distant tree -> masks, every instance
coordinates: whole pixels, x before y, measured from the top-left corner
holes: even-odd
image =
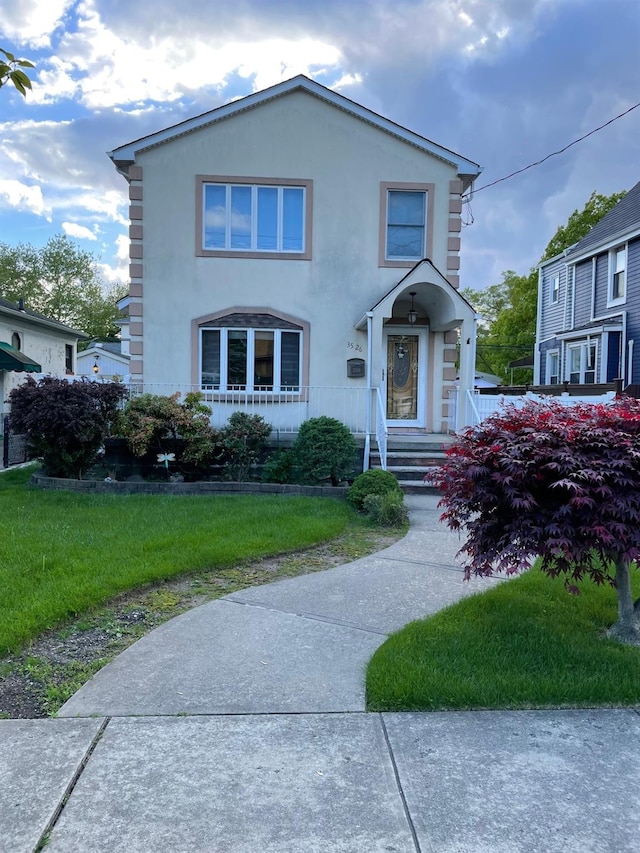
[[[23,298],[25,307],[80,330],[94,339],[113,340],[120,331],[115,324],[118,315],[117,302],[127,291],[124,285],[105,286],[99,277],[95,256],[81,249],[64,235],[58,235],[51,238],[44,247],[38,249],[28,244],[8,245],[0,242],[0,297],[15,302]]]
[[[460,552],[467,556],[466,577],[504,572],[511,574],[530,568],[532,558],[540,557],[542,570],[553,577],[564,573],[569,591],[577,592],[576,582],[586,577],[598,584],[609,583],[617,589],[618,619],[608,634],[626,642],[640,644],[640,622],[631,595],[630,570],[640,558],[640,400],[622,397],[610,404],[527,403],[521,408],[511,406],[461,434],[448,452],[446,462],[428,477],[442,493],[443,519],[451,529],[464,531],[467,538]]]
[[[0,47],[0,87],[11,82],[20,94],[26,96],[27,90],[32,88],[31,80],[22,69],[35,67],[30,61],[23,59],[17,59],[13,54]]]
[[[581,212],[575,209],[564,226],[559,226],[556,232],[548,244],[542,256],[541,261],[547,260],[559,254],[567,248],[582,239],[601,218],[605,215],[626,195],[626,191],[616,192],[608,197],[593,191]]]
[[[466,289],[461,292],[485,320],[479,324],[477,350],[477,369],[489,371],[510,382],[508,363],[533,352],[536,328],[538,275],[537,269],[532,268],[527,275],[520,275],[510,270],[503,273],[503,281],[481,290]],[[581,212],[575,209],[564,226],[559,226],[546,248],[539,262],[552,258],[579,241],[605,214],[609,212],[626,193],[621,191],[606,197],[593,191]],[[516,384],[531,382],[532,372],[517,368],[513,373],[513,379]]]

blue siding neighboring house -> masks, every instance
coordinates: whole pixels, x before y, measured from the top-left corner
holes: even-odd
[[[624,385],[640,383],[640,181],[576,244],[539,266],[538,310],[534,375],[534,384],[542,385],[566,382],[585,384],[610,382],[620,377]]]

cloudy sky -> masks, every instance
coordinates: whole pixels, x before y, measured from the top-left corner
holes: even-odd
[[[535,264],[555,229],[596,190],[605,194],[632,187],[640,178],[640,107],[543,164],[485,190],[480,188],[554,152],[640,102],[640,0],[232,0],[0,0],[0,46],[34,62],[33,91],[24,99],[8,85],[0,91],[0,242],[42,244],[54,234],[65,233],[101,259],[105,280],[127,280],[126,185],[105,154],[107,150],[293,76],[302,73],[484,167],[463,230],[461,285],[480,288],[499,281],[504,270],[526,273]]]

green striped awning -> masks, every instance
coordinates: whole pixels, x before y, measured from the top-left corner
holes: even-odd
[[[33,372],[38,373],[42,372],[42,366],[9,344],[4,342],[0,342],[0,370],[24,372]]]

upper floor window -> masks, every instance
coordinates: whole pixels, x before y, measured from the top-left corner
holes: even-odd
[[[622,246],[612,250],[609,254],[609,303],[624,300],[626,295],[626,247]]]
[[[558,273],[551,278],[549,296],[549,303],[553,305],[559,302],[560,285],[560,281]]]
[[[431,237],[431,226],[433,195],[433,185],[400,183],[396,184],[383,183],[381,187],[380,236],[380,266],[411,266],[432,254]]]
[[[386,248],[386,258],[392,260],[420,260],[425,257],[426,197],[426,192],[389,190],[388,194]]]
[[[195,254],[202,256],[235,256],[293,258],[310,259],[311,181],[273,181],[239,178],[210,178],[198,176],[198,241]]]
[[[16,350],[20,351],[22,347],[21,338],[18,333],[13,333],[11,340],[11,346]]]

